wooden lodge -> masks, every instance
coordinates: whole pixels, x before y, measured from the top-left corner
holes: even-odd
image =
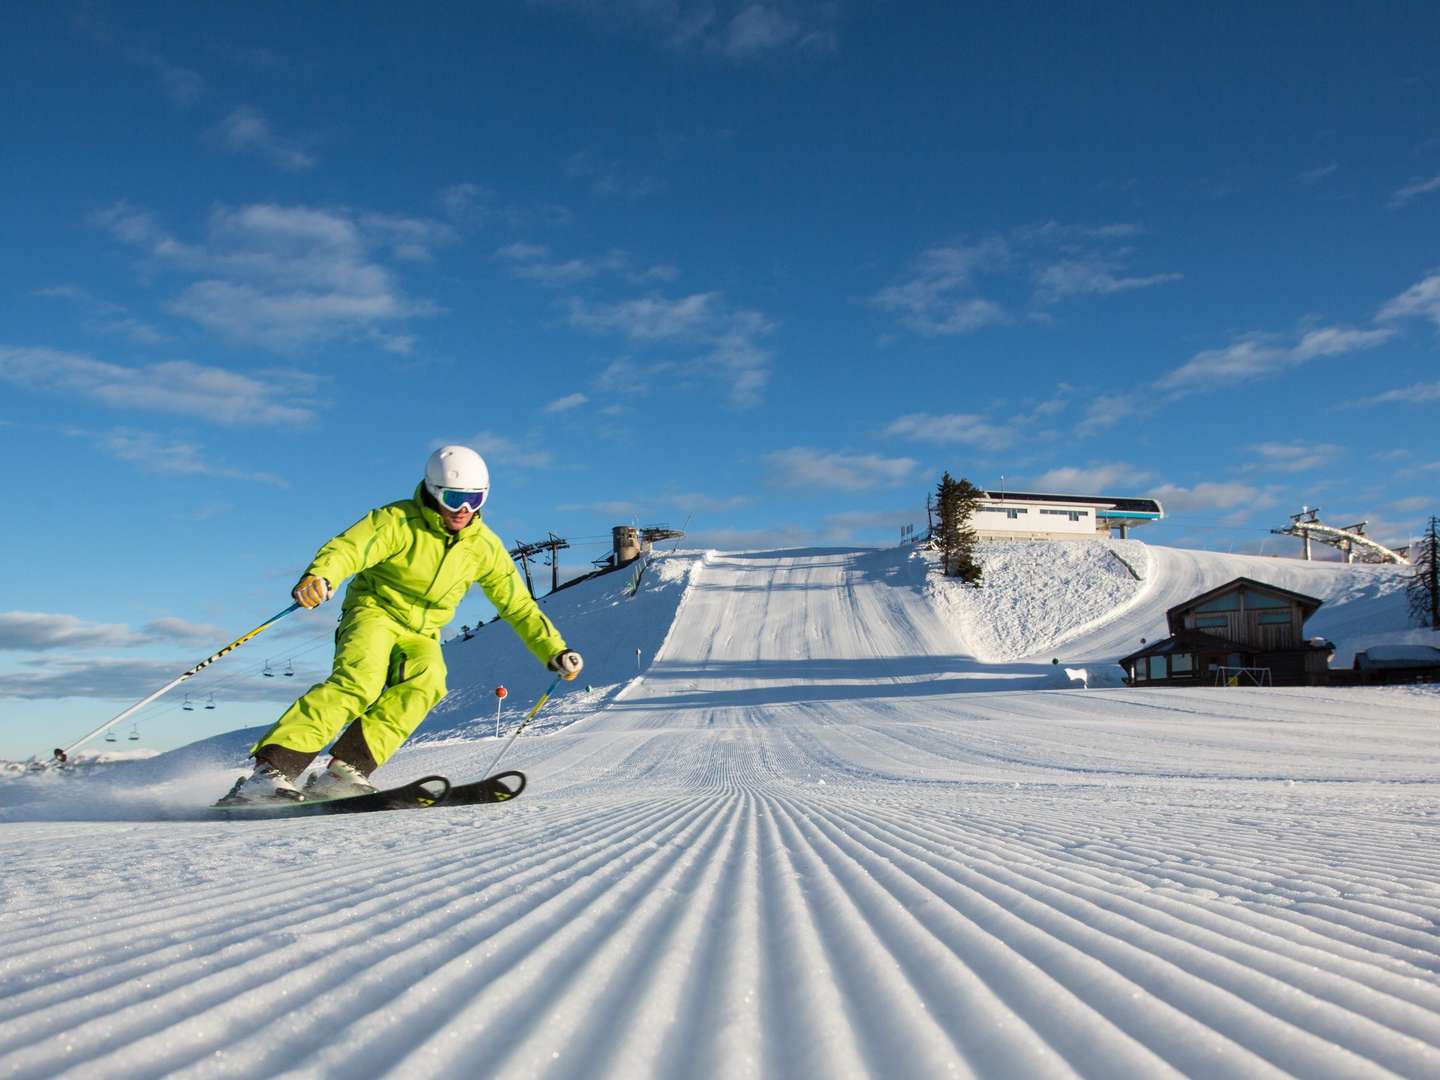
[[[1323,604],[1321,600],[1242,576],[1167,610],[1167,621],[1171,636],[1120,659],[1130,685],[1316,685],[1328,682],[1328,660],[1334,646],[1320,639],[1309,641],[1304,637],[1304,623]]]

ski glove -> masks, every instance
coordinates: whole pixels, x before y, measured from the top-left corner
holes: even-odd
[[[583,667],[583,661],[579,653],[574,650],[568,649],[558,653],[549,660],[547,667],[552,671],[556,672],[567,681],[573,681],[579,674]]]
[[[314,608],[329,599],[332,594],[331,586],[327,580],[322,577],[311,575],[305,575],[292,591],[293,598],[302,606],[308,609]]]

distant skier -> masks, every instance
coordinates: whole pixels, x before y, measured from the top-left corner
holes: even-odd
[[[239,778],[221,805],[341,797],[374,791],[367,777],[399,749],[447,691],[439,634],[472,584],[477,584],[538,660],[567,680],[576,679],[584,664],[535,603],[501,541],[479,516],[489,490],[489,471],[482,457],[469,447],[450,445],[433,452],[413,497],[375,509],[321,548],[291,593],[298,603],[311,609],[328,600],[337,584],[353,576],[343,602],[332,674],[300,696],[251,750],[256,763],[252,776]],[[295,781],[340,729],[327,767],[301,791]]]

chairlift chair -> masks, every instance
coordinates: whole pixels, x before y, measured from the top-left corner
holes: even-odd
[[[182,709],[185,711],[194,711],[194,706],[189,695],[187,694],[182,704]]]
[[[283,673],[286,677],[293,677],[295,673],[292,660],[287,660],[286,668]]]
[[[106,734],[105,741],[110,742],[117,742],[117,737],[113,730]]]
[[[269,660],[265,661],[263,669],[261,673],[263,677],[274,677],[274,673],[272,672]]]
[[[129,741],[138,741],[140,738],[140,734],[138,730],[138,724],[133,725],[128,737]]]
[[[206,710],[214,710],[216,706],[213,693],[209,695],[205,708]]]

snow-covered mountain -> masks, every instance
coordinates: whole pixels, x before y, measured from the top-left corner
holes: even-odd
[[[588,661],[581,686],[567,687],[505,761],[528,772],[532,787],[513,805],[304,821],[216,823],[197,809],[226,786],[251,735],[227,736],[89,777],[24,777],[0,784],[0,1076],[405,1075],[419,1070],[494,1076],[1440,1075],[1440,857],[1434,852],[1440,700],[1435,687],[1174,690],[1119,687],[1114,659],[1164,632],[1168,606],[1245,574],[1327,601],[1306,629],[1338,644],[1337,664],[1372,643],[1435,639],[1406,627],[1402,573],[1387,567],[1309,563],[1099,542],[985,545],[985,590],[940,581],[915,549],[671,553],[658,558],[633,598],[617,573],[547,597],[547,612]],[[550,681],[502,624],[446,647],[452,693],[379,779],[481,773],[496,754],[494,685],[509,687],[507,727]]]

